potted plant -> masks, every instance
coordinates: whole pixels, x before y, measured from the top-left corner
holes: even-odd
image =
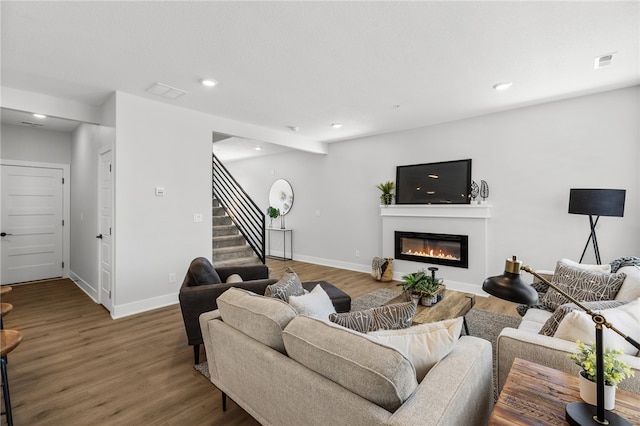
[[[393,181],[386,181],[388,182],[381,183],[376,187],[383,192],[380,196],[381,203],[384,205],[389,205],[393,202],[394,194],[391,192],[395,189],[395,185]]]
[[[268,226],[272,227],[272,225],[273,219],[274,219],[280,216],[280,210],[277,208],[270,206],[269,206],[267,210],[267,214],[270,218],[270,225]]]
[[[407,298],[413,301],[417,305],[419,301],[422,296],[422,288],[424,288],[424,282],[428,277],[427,273],[423,269],[414,273],[407,274],[402,277],[402,282],[398,285],[402,286],[403,290],[407,295]]]
[[[567,355],[576,364],[582,368],[580,372],[580,395],[583,400],[589,404],[596,405],[596,346],[594,342],[590,347],[579,341],[577,341],[578,349],[578,353]],[[628,365],[617,358],[624,353],[622,349],[605,349],[603,353],[605,396],[605,410],[612,410],[615,406],[615,390],[618,384],[624,379],[633,376],[634,373]]]
[[[438,292],[442,283],[442,278],[435,278],[435,276],[430,275],[426,275],[425,279],[421,281],[418,288],[422,295],[421,303],[426,306],[431,306],[438,302]]]

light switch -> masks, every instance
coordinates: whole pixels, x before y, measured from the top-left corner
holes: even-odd
[[[203,217],[202,214],[198,213],[194,213],[193,216],[193,222],[195,223],[199,223],[203,221]]]

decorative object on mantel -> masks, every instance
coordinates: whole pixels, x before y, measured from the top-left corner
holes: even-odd
[[[567,355],[574,363],[582,368],[579,374],[580,397],[589,404],[593,405],[597,405],[596,362],[596,347],[595,343],[587,347],[582,341],[577,341],[579,353]],[[615,406],[615,393],[618,383],[626,378],[633,376],[634,373],[628,365],[617,358],[624,353],[622,349],[605,349],[603,353],[604,373],[604,390],[605,410],[613,410]]]
[[[392,266],[393,258],[388,258],[374,257],[372,261],[372,271],[371,275],[378,281],[387,282],[391,281],[393,278],[393,268]]]
[[[481,179],[480,191],[480,195],[482,198],[481,204],[485,204],[487,203],[486,199],[488,198],[489,194],[489,187],[486,181],[482,180]]]
[[[479,194],[479,187],[475,181],[472,181],[470,192],[471,200],[471,204],[478,204],[479,202],[477,198]]]
[[[395,189],[395,185],[393,181],[386,181],[388,182],[381,183],[376,187],[383,192],[380,196],[381,203],[386,206],[391,204],[395,195],[391,192]]]
[[[279,209],[272,206],[269,206],[267,210],[267,214],[270,218],[270,222],[269,226],[270,228],[273,227],[273,219],[274,219],[280,216],[280,211]]]
[[[595,325],[596,367],[596,389],[597,401],[596,406],[581,402],[569,403],[565,408],[566,419],[570,425],[632,425],[626,419],[611,411],[605,412],[605,401],[604,390],[605,384],[603,338],[603,328],[606,327],[619,335],[636,348],[640,350],[640,343],[623,333],[610,323],[606,319],[602,314],[593,311],[560,288],[536,272],[529,266],[522,266],[522,262],[514,255],[511,259],[506,259],[505,274],[488,278],[483,282],[482,289],[493,296],[513,302],[531,305],[538,303],[538,294],[534,288],[521,277],[520,271],[524,270],[563,296],[591,317]]]

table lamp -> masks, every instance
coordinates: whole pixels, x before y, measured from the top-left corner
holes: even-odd
[[[482,287],[484,291],[496,297],[513,302],[532,305],[538,302],[538,295],[536,290],[521,277],[520,271],[524,270],[549,286],[590,315],[595,324],[596,342],[596,373],[597,407],[593,406],[584,402],[576,402],[568,404],[565,409],[566,419],[570,425],[632,425],[626,419],[610,411],[605,413],[604,404],[604,379],[603,356],[603,325],[622,336],[628,342],[640,350],[640,344],[632,338],[626,335],[606,321],[605,317],[599,313],[594,312],[537,273],[529,266],[522,266],[522,262],[514,255],[511,259],[507,259],[504,274],[488,278],[484,281]]]
[[[625,197],[626,191],[621,189],[570,189],[570,193],[568,213],[575,214],[589,215],[590,231],[589,237],[583,251],[579,262],[582,262],[590,241],[593,243],[594,251],[597,264],[601,264],[600,256],[595,229],[600,216],[623,217],[624,213]],[[596,216],[595,222],[592,216]]]

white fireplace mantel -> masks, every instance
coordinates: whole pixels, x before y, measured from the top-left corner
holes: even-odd
[[[490,218],[490,205],[480,204],[473,205],[471,204],[463,204],[455,205],[451,204],[449,205],[396,205],[380,206],[380,215],[384,217],[422,217],[445,218],[487,219]]]
[[[394,257],[395,231],[434,233],[464,235],[468,236],[469,261],[468,268],[460,268],[449,266],[439,265],[438,275],[444,278],[445,282],[449,288],[483,295],[480,285],[488,275],[487,261],[488,249],[488,230],[491,206],[486,204],[458,204],[456,205],[396,205],[380,206],[380,213],[382,225],[382,243],[381,252],[384,257]],[[428,264],[396,259],[394,263],[394,279],[400,280],[403,275],[427,266]]]

